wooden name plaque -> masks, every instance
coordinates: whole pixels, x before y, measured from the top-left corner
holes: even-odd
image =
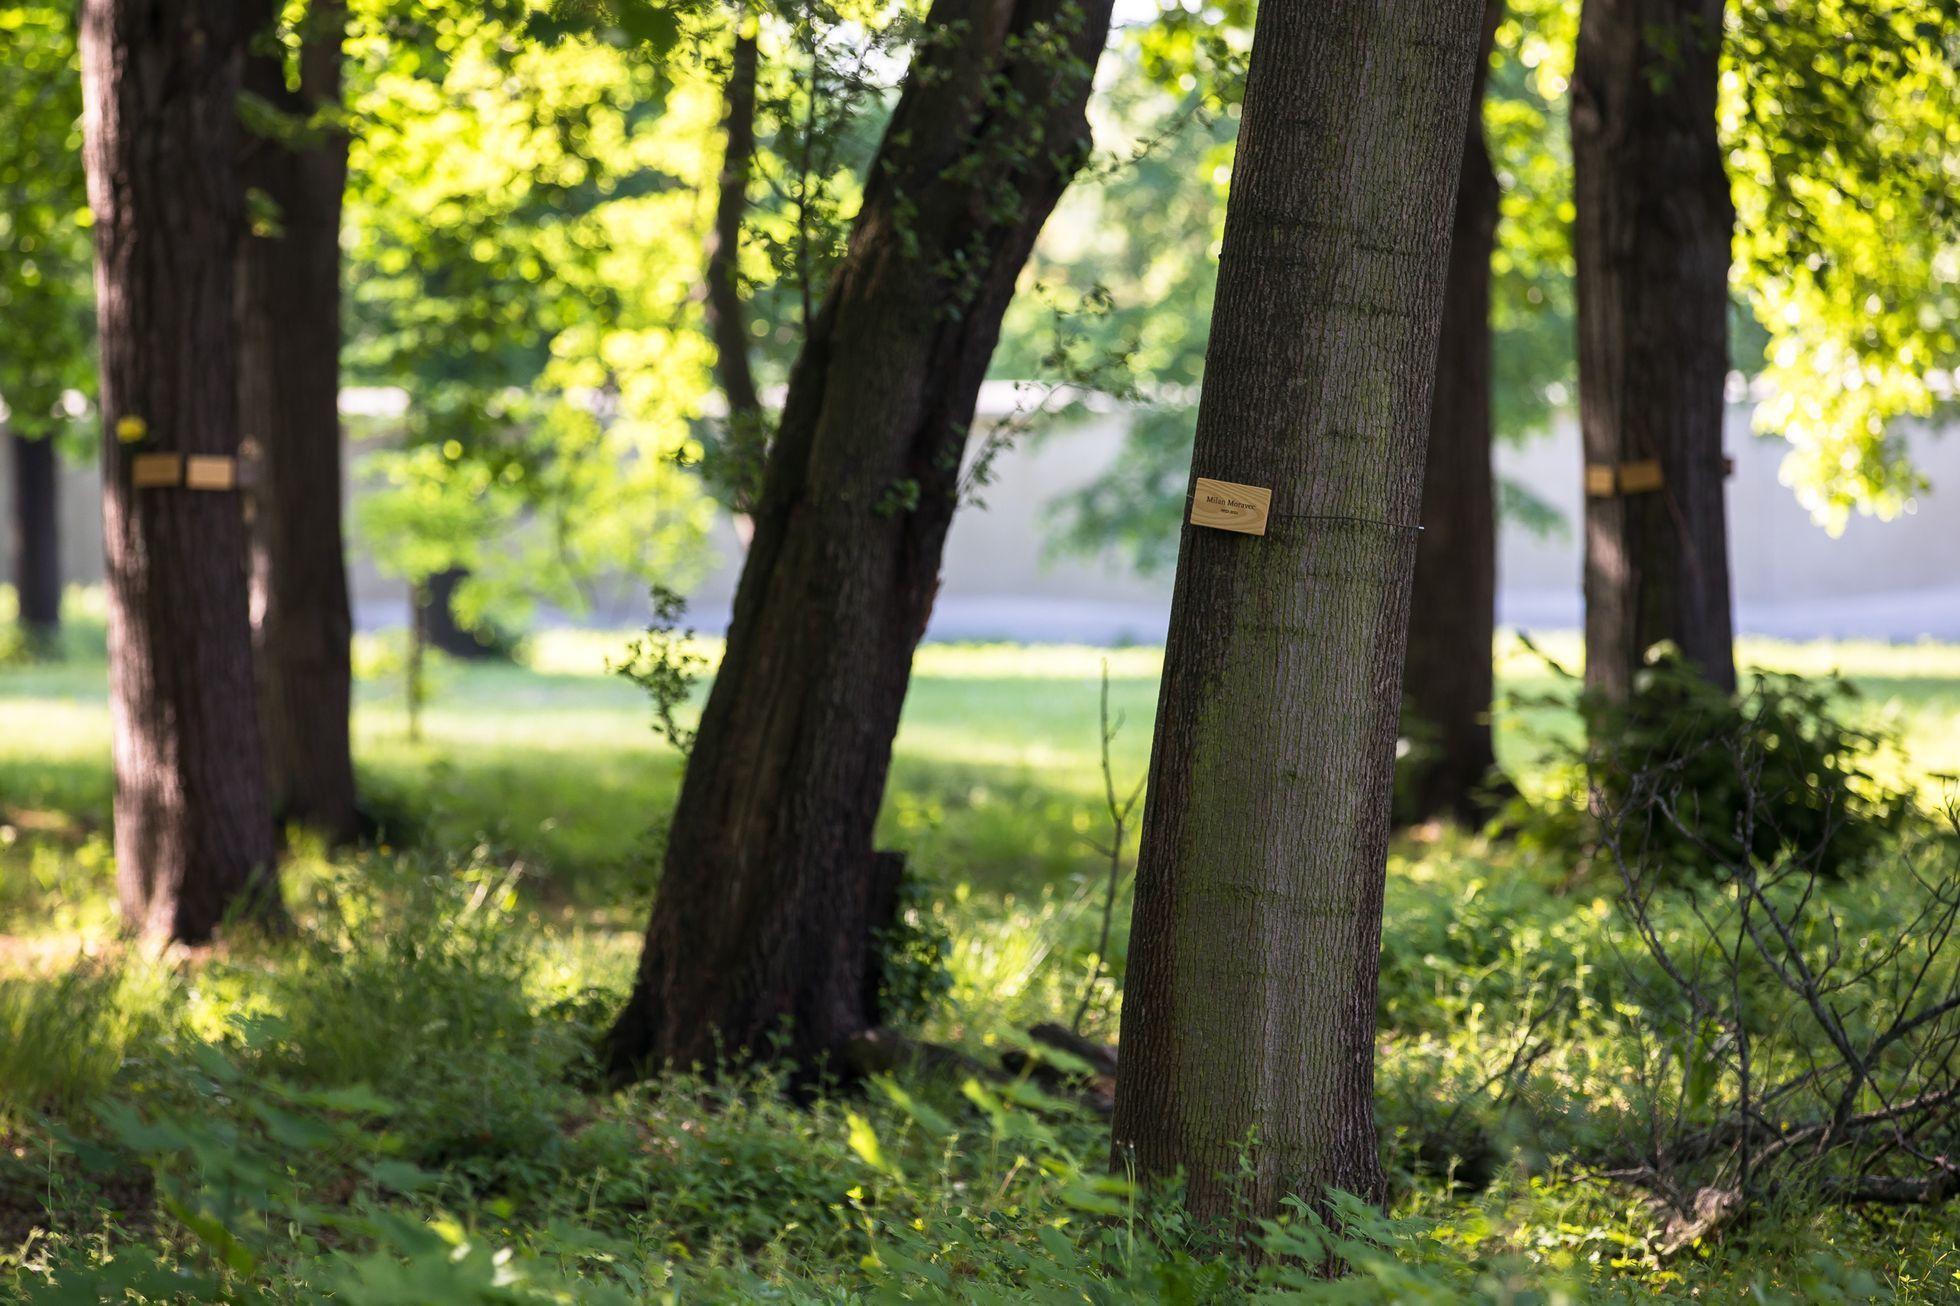
[[[1271,489],[1227,482],[1201,477],[1196,480],[1189,518],[1190,524],[1257,535],[1265,535],[1270,511]]]

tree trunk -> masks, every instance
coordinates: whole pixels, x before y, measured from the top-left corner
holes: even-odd
[[[453,567],[431,574],[417,594],[412,595],[413,609],[411,619],[418,623],[424,644],[450,657],[466,660],[481,660],[497,656],[493,642],[459,622],[454,612],[454,597],[457,590],[469,577],[469,569],[462,567]]]
[[[1048,213],[1087,154],[1086,102],[1091,72],[1107,34],[1111,0],[936,0],[839,267],[792,373],[725,647],[678,800],[635,991],[606,1042],[613,1076],[774,1051],[808,1072],[869,1024],[867,959],[882,875],[871,844],[914,650],[930,611],[974,405],[1018,274]]]
[[[115,778],[115,847],[123,915],[130,929],[152,939],[205,940],[234,911],[276,918],[279,908],[256,705],[247,596],[245,524],[236,492],[133,487],[132,455],[143,452],[235,456],[239,443],[235,298],[237,242],[242,226],[237,100],[252,14],[229,0],[84,0],[81,19],[87,168],[96,244],[111,699]]]
[[[705,450],[703,473],[726,497],[745,548],[753,531],[750,515],[760,492],[768,445],[767,422],[751,366],[747,320],[740,293],[739,251],[754,153],[758,58],[757,37],[739,30],[747,15],[738,12],[738,28],[724,92],[725,153],[719,177],[715,219],[707,239],[704,278],[705,319],[716,350],[716,372],[729,410],[720,440]]]
[[[1403,712],[1418,741],[1402,816],[1415,822],[1445,815],[1471,825],[1487,816],[1486,788],[1496,763],[1491,729],[1497,554],[1495,495],[1492,466],[1491,267],[1501,194],[1486,145],[1481,104],[1495,32],[1504,12],[1501,0],[1487,0],[1458,185],[1430,419],[1421,518],[1411,601]]]
[[[239,283],[241,428],[256,447],[259,466],[251,534],[251,603],[270,799],[275,823],[297,822],[336,843],[352,840],[360,831],[349,737],[351,616],[342,537],[341,433],[337,409],[340,341],[340,222],[347,144],[343,133],[313,130],[292,143],[269,137],[247,138],[242,154],[243,184],[262,193],[276,207],[276,229],[243,240]],[[278,53],[254,53],[246,63],[246,88],[299,123],[340,102],[342,7],[321,3],[310,11],[297,91],[288,89]]]
[[[409,743],[419,745],[422,741],[422,714],[426,705],[427,691],[426,673],[428,644],[427,624],[423,616],[429,609],[425,585],[415,585],[411,591],[412,614],[409,626],[408,650],[404,681],[407,735]]]
[[[1659,488],[1623,488],[1585,500],[1586,684],[1612,698],[1624,699],[1649,647],[1670,640],[1714,685],[1734,689],[1733,632],[1726,540],[1722,443],[1733,209],[1717,131],[1716,108],[1723,19],[1723,0],[1586,0],[1582,13],[1572,93],[1580,407],[1587,476],[1622,477],[1628,465],[1658,463]]]
[[[751,34],[736,36],[725,94],[725,156],[719,176],[716,216],[708,241],[705,277],[707,318],[717,351],[717,373],[729,404],[731,421],[744,417],[754,420],[761,407],[749,360],[749,343],[739,290],[739,247],[754,149],[758,55],[756,37]]]
[[[11,546],[14,563],[19,622],[29,650],[38,655],[52,654],[59,648],[61,581],[59,561],[58,458],[52,436],[31,439],[17,432],[11,434],[14,505]]]
[[[758,56],[756,36],[737,32],[725,92],[725,154],[719,177],[715,220],[707,241],[705,275],[705,316],[716,351],[716,372],[728,406],[726,458],[735,512],[747,514],[753,507],[752,485],[760,479],[747,469],[762,467],[767,441],[764,415],[749,356],[749,335],[739,287],[739,249],[754,151]]]
[[[1273,517],[1263,537],[1186,525],[1182,534],[1136,883],[1114,1131],[1117,1158],[1151,1179],[1187,1174],[1189,1207],[1199,1219],[1270,1216],[1287,1193],[1317,1200],[1332,1186],[1379,1201],[1385,1188],[1373,1122],[1373,1062],[1381,914],[1405,636],[1454,197],[1477,50],[1481,0],[1329,0],[1322,5],[1264,4],[1258,9],[1194,450],[1193,475],[1271,488]]]

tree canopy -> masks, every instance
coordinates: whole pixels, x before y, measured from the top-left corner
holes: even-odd
[[[523,480],[525,507],[566,524],[557,592],[622,535],[599,524],[583,543],[569,523],[608,517],[607,503],[663,506],[677,533],[638,555],[647,566],[681,555],[695,497],[672,465],[705,462],[713,496],[735,493],[698,294],[718,149],[719,92],[737,27],[755,32],[761,52],[755,161],[737,266],[764,388],[785,380],[800,320],[834,263],[918,8],[885,0],[756,8],[635,0],[458,6],[415,0],[356,0],[348,42],[350,383],[414,386],[408,436],[486,460],[490,476]],[[1733,281],[1742,323],[1734,365],[1758,387],[1757,428],[1790,441],[1785,477],[1806,507],[1835,530],[1854,512],[1895,515],[1919,485],[1898,425],[1946,402],[1960,349],[1955,179],[1960,54],[1953,0],[1745,0],[1728,11],[1722,121],[1738,222]],[[995,375],[1054,374],[1142,401],[1129,458],[1067,504],[1058,533],[1067,548],[1121,548],[1147,567],[1167,562],[1162,518],[1187,444],[1209,317],[1211,261],[1228,188],[1250,6],[1174,6],[1123,30],[1096,99],[1105,152],[1044,240],[1006,327]],[[64,393],[90,391],[86,206],[79,163],[79,95],[72,15],[64,4],[0,5],[10,51],[0,83],[11,129],[0,146],[0,244],[18,274],[5,278],[0,387],[22,431],[48,427]],[[1484,119],[1504,193],[1493,301],[1496,431],[1525,439],[1573,399],[1570,173],[1563,114],[1578,7],[1572,0],[1517,0],[1499,28]],[[605,490],[552,464],[558,439],[577,457],[599,450],[636,469]],[[1507,513],[1550,525],[1544,507],[1503,486]],[[287,40],[307,21],[303,6],[288,13]]]
[[[93,394],[94,379],[90,220],[81,156],[81,90],[73,6],[62,3],[0,5],[0,43],[7,53],[0,66],[0,234],[0,397],[17,432],[44,437],[72,422],[63,402],[66,393]]]
[[[1755,388],[1758,431],[1790,441],[1784,479],[1820,522],[1839,530],[1851,512],[1894,516],[1921,486],[1898,425],[1951,399],[1960,341],[1956,334],[1955,142],[1960,141],[1960,38],[1951,0],[1847,0],[1813,5],[1754,0],[1731,7],[1725,33],[1722,128],[1738,222],[1732,278],[1739,322],[1732,364]],[[1026,370],[1055,349],[1057,317],[1068,331],[1065,347],[1134,383],[1147,402],[1122,462],[1067,504],[1063,542],[1088,553],[1116,547],[1149,569],[1168,565],[1190,434],[1189,389],[1201,378],[1212,270],[1197,241],[1218,229],[1228,188],[1235,131],[1230,90],[1242,73],[1246,15],[1227,5],[1168,10],[1160,21],[1131,31],[1121,52],[1129,74],[1105,89],[1103,106],[1119,139],[1101,185],[1072,201],[1087,238],[1057,232],[1035,262],[1038,295],[1022,304],[1000,371]],[[1494,414],[1499,438],[1516,441],[1541,431],[1574,400],[1571,170],[1566,108],[1579,6],[1571,0],[1516,0],[1498,29],[1484,123],[1504,194],[1498,248],[1493,258]],[[1518,486],[1499,484],[1505,514],[1543,530],[1557,519]]]

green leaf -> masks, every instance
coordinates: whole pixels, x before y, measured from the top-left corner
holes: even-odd
[[[872,1081],[888,1099],[929,1134],[936,1138],[947,1138],[957,1133],[956,1127],[943,1115],[925,1103],[918,1100],[888,1076],[878,1076]]]
[[[847,1142],[853,1152],[867,1165],[879,1172],[895,1176],[899,1174],[898,1168],[884,1156],[880,1142],[869,1121],[855,1112],[848,1112],[847,1116],[848,1130]]]
[[[648,46],[656,54],[665,54],[678,43],[680,32],[679,18],[670,7],[643,0],[617,0],[619,26],[633,39]]]
[[[176,1198],[165,1196],[160,1200],[163,1207],[232,1270],[242,1275],[251,1275],[259,1264],[256,1258],[216,1216],[207,1211],[193,1210]]]

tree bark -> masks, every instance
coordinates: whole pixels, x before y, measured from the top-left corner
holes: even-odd
[[[742,31],[748,15],[737,11],[738,27],[724,93],[725,153],[719,176],[715,218],[707,239],[704,278],[704,315],[716,352],[716,374],[729,410],[719,447],[710,449],[704,473],[726,494],[745,547],[753,530],[749,516],[759,495],[769,439],[766,418],[752,370],[747,319],[740,294],[739,251],[756,143],[755,126],[759,50],[753,30]]]
[[[929,616],[973,408],[1019,271],[1056,200],[1086,156],[1089,78],[1107,35],[1111,0],[936,0],[867,186],[848,249],[800,352],[771,454],[726,645],[678,800],[635,990],[604,1049],[614,1077],[773,1051],[808,1073],[868,1026],[870,940],[883,877],[871,844],[914,650]]]
[[[239,268],[240,427],[255,446],[259,469],[251,531],[251,606],[270,801],[276,825],[296,822],[339,844],[360,834],[349,733],[351,617],[342,533],[341,429],[337,409],[341,334],[339,234],[347,145],[344,133],[314,127],[290,141],[264,136],[245,140],[241,163],[244,186],[261,192],[276,209],[276,230],[244,238]],[[300,85],[289,90],[278,53],[253,53],[246,64],[245,87],[299,124],[339,104],[343,7],[325,2],[312,8],[300,59]]]
[[[758,56],[756,36],[737,33],[725,90],[725,154],[718,180],[717,208],[708,241],[704,280],[706,320],[717,352],[717,374],[728,405],[731,437],[761,439],[762,408],[749,357],[749,337],[739,289],[739,249],[754,151]]]
[[[236,169],[239,136],[237,99],[252,15],[229,0],[85,0],[81,13],[87,173],[96,244],[111,699],[115,780],[115,844],[122,911],[128,927],[147,938],[202,942],[234,911],[275,917],[279,910],[256,705],[247,596],[245,525],[236,493],[132,486],[133,453],[235,455],[239,446],[235,288],[243,193]]]
[[[1182,534],[1135,891],[1114,1131],[1117,1161],[1154,1180],[1185,1172],[1189,1209],[1201,1220],[1272,1215],[1287,1193],[1317,1201],[1333,1186],[1379,1201],[1385,1189],[1372,1116],[1376,984],[1404,645],[1454,196],[1469,109],[1482,0],[1330,0],[1320,5],[1262,4],[1257,16],[1194,450],[1193,475],[1271,488],[1273,517],[1264,537],[1186,526]]]
[[[1586,0],[1582,13],[1572,91],[1580,406],[1583,444],[1589,469],[1658,461],[1660,489],[1586,498],[1586,684],[1614,699],[1624,699],[1650,646],[1670,640],[1714,685],[1734,689],[1733,630],[1726,539],[1722,442],[1733,208],[1717,131],[1716,112],[1724,0]]]
[[[12,448],[14,518],[10,532],[19,622],[29,650],[38,655],[50,654],[59,648],[61,585],[59,559],[58,458],[52,436],[31,439],[16,431],[8,437]]]
[[[1491,270],[1501,193],[1486,146],[1481,105],[1495,33],[1503,14],[1502,0],[1487,0],[1458,185],[1429,428],[1421,521],[1413,584],[1404,685],[1404,716],[1418,733],[1418,752],[1406,793],[1406,818],[1420,821],[1445,814],[1470,825],[1488,816],[1487,788],[1496,764],[1490,719],[1493,696],[1497,542],[1492,453]]]

